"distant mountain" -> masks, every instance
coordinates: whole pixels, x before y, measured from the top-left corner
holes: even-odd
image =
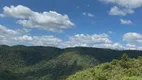
[[[67,78],[69,76],[77,72],[78,71],[93,67],[105,62],[109,62],[113,60],[114,59],[119,59],[122,54],[124,53],[128,53],[129,57],[134,58],[139,57],[137,56],[142,56],[142,51],[128,51],[130,50],[125,51],[106,49],[93,48],[85,47],[80,47],[61,49],[53,47],[33,46],[22,46],[24,45],[11,46],[1,45],[0,48],[0,80],[63,80]]]

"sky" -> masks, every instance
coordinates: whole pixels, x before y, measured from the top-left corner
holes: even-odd
[[[93,47],[102,48],[119,49],[142,50],[142,22],[142,17],[141,19],[142,13],[142,0],[41,0],[0,0],[0,45],[8,45],[12,46],[15,45],[38,46],[50,46],[62,48],[82,46],[80,47]]]

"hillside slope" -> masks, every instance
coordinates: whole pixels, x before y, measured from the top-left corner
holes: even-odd
[[[113,60],[113,61],[109,63],[105,63],[97,66],[93,68],[90,68],[86,70],[78,72],[75,74],[66,79],[67,80],[142,80],[142,57],[140,57],[137,59],[131,59],[126,56],[128,55],[123,55],[121,59],[122,60]]]
[[[0,76],[2,79],[0,80],[57,80],[64,79],[78,71],[93,67],[101,63],[113,61],[111,60],[115,59],[119,59],[120,57],[124,52],[129,53],[128,55],[132,58],[135,58],[139,56],[142,56],[142,51],[121,51],[106,49],[92,48],[78,47],[72,48],[62,49],[51,47],[34,46],[30,46],[30,47],[20,45],[18,46],[12,46],[12,47],[4,45],[1,45],[0,48]]]

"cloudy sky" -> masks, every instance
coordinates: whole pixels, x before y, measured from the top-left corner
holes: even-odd
[[[0,0],[0,45],[4,44],[9,45],[16,45],[39,46],[52,46],[62,48],[79,46],[88,47],[108,48],[115,49],[123,49],[142,50],[142,0],[41,0]]]

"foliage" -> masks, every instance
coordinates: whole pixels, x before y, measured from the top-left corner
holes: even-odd
[[[109,63],[105,63],[97,66],[98,67],[90,68],[89,69],[79,72],[78,72],[75,74],[67,78],[67,80],[142,80],[142,59],[140,57],[137,59],[133,59],[135,58],[131,59],[127,57],[129,56],[125,54],[121,57],[121,60],[113,60],[113,61]]]
[[[24,45],[11,46],[1,45],[0,48],[0,80],[13,80],[11,79],[18,80],[64,80],[69,76],[79,71],[96,66],[101,63],[113,61],[112,63],[113,65],[117,65],[118,60],[112,60],[115,59],[119,59],[123,52],[128,53],[128,54],[131,58],[135,58],[139,56],[142,56],[142,52],[140,51],[121,51],[106,49],[93,48],[77,47],[73,48],[61,49],[53,47],[32,46],[22,46]],[[110,69],[114,67],[108,63],[102,68],[106,69]],[[101,75],[99,74],[97,75],[98,79],[102,79],[102,80],[106,78],[105,76],[106,74]],[[125,67],[127,67],[132,66],[128,64],[127,62],[128,66],[125,66],[126,64],[119,62]],[[129,73],[129,75],[133,75],[135,73]],[[133,72],[133,70],[129,70],[132,72]],[[142,60],[142,58],[138,58]],[[88,72],[88,74],[92,74],[90,73]],[[138,76],[134,76],[132,77],[136,77]],[[123,78],[127,78],[127,75],[126,77]],[[102,71],[97,71],[100,72]]]
[[[18,77],[16,73],[13,73],[9,71],[1,71],[0,74],[0,80],[18,80]]]

